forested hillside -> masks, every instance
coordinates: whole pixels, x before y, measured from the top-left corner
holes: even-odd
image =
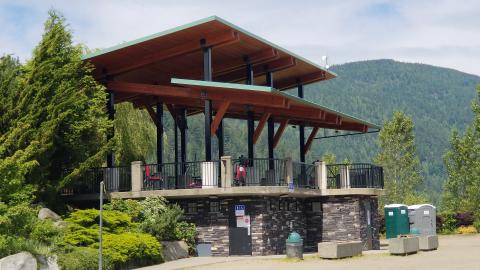
[[[475,95],[475,87],[480,81],[479,77],[453,70],[420,64],[402,63],[391,60],[376,60],[344,64],[330,68],[338,74],[338,78],[325,82],[310,85],[305,88],[306,98],[336,110],[350,114],[377,124],[382,124],[384,120],[391,117],[394,111],[401,110],[412,116],[415,124],[416,139],[418,152],[426,179],[426,190],[436,199],[446,176],[442,157],[448,147],[451,130],[456,128],[462,131],[472,118],[470,104]],[[143,159],[149,162],[155,162],[155,130],[146,112],[137,110],[134,117],[131,113],[133,108],[126,104],[118,108],[117,134],[122,138],[119,160],[126,163],[134,159]],[[377,153],[377,133],[357,136],[323,139],[316,141],[307,157],[309,161],[319,159],[326,153],[334,153],[339,161],[346,159],[356,162],[370,162]],[[236,156],[247,154],[246,137],[247,128],[245,121],[225,120],[226,154]],[[203,114],[188,118],[188,160],[203,160]],[[293,160],[298,160],[298,129],[289,126],[275,152],[277,157],[292,156]],[[167,148],[166,159],[173,162],[173,134],[171,117],[165,112],[166,131],[164,141]],[[266,132],[263,132],[260,142],[255,147],[257,157],[267,157]],[[321,130],[317,136],[336,134],[331,130]],[[135,125],[134,132],[125,127]],[[296,95],[296,89],[289,93]]]

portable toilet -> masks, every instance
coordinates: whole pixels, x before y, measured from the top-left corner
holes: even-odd
[[[385,215],[386,237],[387,239],[391,238],[395,238],[399,235],[409,234],[410,230],[408,214],[408,209],[407,205],[401,204],[390,204],[384,206]]]
[[[415,230],[421,235],[436,235],[436,207],[432,205],[428,204],[420,204],[416,205],[412,205],[408,207],[408,213],[410,228],[410,230]]]

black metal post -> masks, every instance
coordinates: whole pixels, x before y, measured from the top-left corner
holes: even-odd
[[[212,111],[212,102],[206,97],[204,105],[205,127],[205,153],[206,161],[211,161],[212,156],[211,133]],[[202,39],[201,42],[203,53],[203,79],[206,81],[212,81],[212,51],[211,47],[204,47],[205,43],[205,39]]]
[[[109,90],[108,92],[107,109],[108,115],[108,119],[113,121],[114,119],[115,114],[114,101],[115,97],[114,92]],[[113,150],[107,153],[107,167],[113,167],[115,162],[114,158],[114,154]],[[108,131],[107,136],[107,140],[113,139],[114,135],[114,128],[112,125],[112,128]]]
[[[254,137],[254,112],[250,110],[247,113],[247,124],[248,132],[247,136],[248,154],[248,160],[249,166],[253,166],[254,152],[253,135]]]
[[[161,164],[163,163],[163,134],[164,130],[163,125],[163,104],[161,101],[157,101],[156,106],[156,116],[157,120],[156,127],[156,154],[157,158],[158,172],[162,172],[162,168]]]
[[[180,155],[181,163],[181,171],[182,175],[184,175],[186,170],[186,156],[187,140],[186,131],[188,127],[186,112],[186,108],[182,108],[180,111],[180,118],[179,116],[180,124],[180,139],[181,151]]]
[[[223,119],[220,123],[216,133],[218,140],[218,145],[219,161],[221,158],[224,154],[224,138]]]
[[[253,68],[251,64],[247,63],[246,68],[246,84],[248,85],[252,85],[254,84],[254,80],[253,76],[254,74],[253,72]]]
[[[300,152],[300,162],[302,162],[304,163],[306,159],[305,158],[305,129],[304,125],[299,125],[299,134]],[[298,84],[297,88],[298,92],[298,97],[302,98],[304,97],[303,90],[303,86],[302,84]]]
[[[274,149],[273,145],[274,137],[274,121],[273,117],[270,117],[267,122],[268,126],[268,131],[267,129],[268,135],[268,151],[269,165],[269,169],[274,169]],[[266,73],[266,80],[267,86],[273,87],[273,75],[270,71]]]
[[[174,160],[175,166],[174,164],[175,178],[175,187],[177,187],[179,186],[178,179],[178,123],[177,125],[178,117],[177,112],[175,112],[174,116],[173,114],[174,124]]]
[[[211,100],[206,99],[204,104],[205,128],[205,155],[206,161],[211,161],[212,157],[211,135],[211,131],[212,113],[212,105]]]

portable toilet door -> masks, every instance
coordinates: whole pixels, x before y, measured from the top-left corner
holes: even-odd
[[[408,209],[407,205],[401,204],[388,204],[390,205],[385,205],[384,209],[386,232],[386,237],[387,239],[391,238],[395,238],[400,235],[409,234],[410,230],[408,214]]]
[[[428,204],[421,204],[417,205],[412,205],[408,207],[409,215],[410,230],[415,229],[419,232],[420,235],[436,235],[436,210],[435,206]]]

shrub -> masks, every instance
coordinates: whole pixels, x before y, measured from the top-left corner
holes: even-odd
[[[57,237],[61,236],[63,232],[63,230],[55,226],[51,220],[42,220],[44,221],[39,220],[35,224],[31,233],[31,237],[32,239],[44,244],[51,244],[53,240]]]
[[[460,234],[473,234],[477,233],[477,229],[473,226],[459,226],[461,227],[457,228],[456,232]]]
[[[196,228],[195,224],[183,221],[178,223],[177,222],[175,229],[175,236],[177,240],[182,240],[186,242],[188,244],[189,248],[189,253],[191,254],[195,254],[195,246]]]
[[[108,234],[103,236],[103,250],[105,254],[117,268],[123,266],[141,266],[161,262],[163,261],[160,244],[154,236],[142,233],[123,233],[121,234]],[[98,243],[96,243],[91,247],[98,248]]]
[[[144,219],[140,225],[142,231],[149,233],[155,236],[158,240],[163,241],[168,241],[177,240],[175,236],[175,228],[177,224],[183,216],[183,210],[177,205],[167,205],[165,199],[161,197],[148,197],[141,203],[144,207]]]
[[[138,201],[129,199],[125,200],[119,199],[112,199],[111,203],[105,205],[104,209],[107,210],[113,210],[120,211],[127,214],[129,216],[130,216],[133,222],[141,222],[143,219],[143,212],[144,208],[142,204]]]
[[[443,220],[441,230],[442,233],[451,233],[455,231],[456,227],[457,221],[455,217],[455,214],[451,212],[444,212],[446,213],[442,213],[442,218]]]
[[[480,234],[480,218],[478,218],[474,221],[473,226],[474,227],[475,227],[478,233],[479,232]]]
[[[131,218],[127,214],[117,211],[103,210],[103,228],[105,232],[116,233],[121,233],[129,230],[138,224],[132,223]],[[69,218],[65,219],[69,224],[69,228],[76,230],[82,228],[92,228],[99,225],[99,210],[93,209],[87,209],[85,210],[76,210],[70,214]]]
[[[98,259],[99,253],[98,249],[83,247],[77,247],[79,248],[74,248],[71,252],[59,254],[58,257],[58,263],[62,270],[87,270],[98,269]],[[114,270],[113,265],[110,260],[108,256],[103,256],[103,269],[108,270]]]
[[[463,212],[461,213],[457,213],[455,214],[456,224],[457,227],[464,226],[469,226],[473,224],[474,220],[474,214],[471,212]]]

